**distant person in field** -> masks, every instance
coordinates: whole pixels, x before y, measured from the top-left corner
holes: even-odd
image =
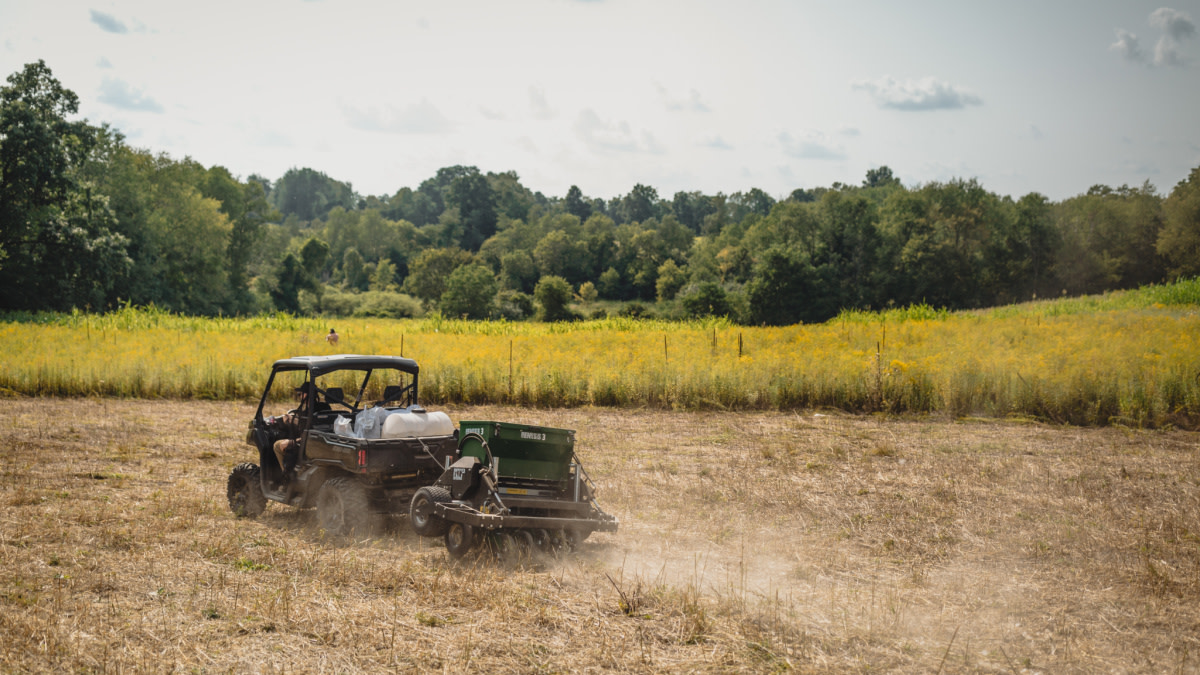
[[[326,341],[332,346],[336,346],[339,340],[339,336],[336,332],[332,327],[329,332],[326,336]]]

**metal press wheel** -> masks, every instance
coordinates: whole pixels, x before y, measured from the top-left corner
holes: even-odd
[[[452,522],[447,524],[447,528],[443,538],[449,555],[453,558],[462,558],[475,547],[477,533],[473,527],[462,523]]]
[[[522,553],[528,555],[532,553],[537,548],[533,534],[529,530],[523,529],[517,531],[513,534],[513,538]]]
[[[493,534],[492,539],[492,543],[496,554],[499,559],[505,562],[513,562],[518,558],[519,554],[518,547],[513,535],[506,531],[500,531]]]

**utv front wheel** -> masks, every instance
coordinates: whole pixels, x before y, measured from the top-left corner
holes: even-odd
[[[319,490],[316,505],[318,520],[322,529],[331,534],[340,536],[366,532],[369,528],[370,511],[368,495],[361,485],[352,478],[342,477],[334,477],[325,481]]]
[[[260,470],[257,465],[250,463],[243,463],[234,467],[228,479],[227,486],[227,497],[230,509],[238,518],[257,518],[266,508],[266,499],[261,486]]]

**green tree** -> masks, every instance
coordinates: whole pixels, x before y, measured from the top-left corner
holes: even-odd
[[[882,209],[880,227],[887,239],[894,273],[890,281],[891,297],[903,304],[925,302],[932,305],[954,308],[980,306],[989,295],[988,253],[1002,235],[998,230],[1005,216],[997,196],[985,190],[975,179],[928,184],[916,191],[896,190],[889,194]]]
[[[1157,250],[1169,263],[1169,272],[1176,277],[1200,275],[1200,166],[1191,171],[1187,179],[1179,182],[1163,204],[1165,223],[1159,234],[1157,242]]]
[[[497,293],[496,300],[496,313],[500,318],[515,321],[524,320],[534,316],[535,312],[534,301],[531,295],[512,290],[502,290]]]
[[[567,213],[576,216],[582,222],[587,220],[590,216],[592,212],[592,207],[590,203],[583,198],[582,191],[575,185],[571,185],[565,197],[564,204]]]
[[[875,188],[896,186],[900,186],[900,180],[894,176],[892,171],[886,164],[874,169],[869,169],[863,182],[863,187],[870,188]]]
[[[575,319],[574,313],[570,310],[569,305],[573,295],[571,286],[564,278],[555,276],[546,276],[540,279],[535,289],[534,298],[540,307],[538,311],[538,320],[552,322]]]
[[[501,257],[501,277],[504,287],[510,289],[526,293],[532,292],[538,278],[538,272],[533,257],[527,252],[523,250],[517,250],[504,253]]]
[[[683,286],[687,283],[688,277],[687,273],[676,264],[674,260],[669,259],[658,268],[656,284],[657,298],[660,302],[672,300]]]
[[[1110,289],[1133,287],[1161,280],[1165,271],[1165,262],[1158,254],[1157,243],[1163,224],[1162,201],[1151,184],[1146,183],[1141,188],[1094,186],[1085,194],[1060,202],[1055,209],[1055,221],[1063,242],[1055,261],[1055,271],[1061,288],[1072,294],[1095,293]]]
[[[785,201],[774,208],[768,216],[757,220],[749,226],[741,240],[741,245],[753,255],[776,246],[795,247],[811,257],[816,256],[820,248],[822,239],[822,226],[815,204],[790,201]]]
[[[229,219],[231,226],[226,255],[229,292],[228,309],[234,313],[247,313],[253,309],[253,300],[249,292],[248,267],[252,251],[260,236],[263,225],[270,220],[279,218],[280,214],[271,207],[266,197],[266,187],[270,183],[252,178],[245,183],[238,182],[224,167],[214,166],[207,170],[205,177],[199,188],[203,196],[217,200],[220,204],[220,210]]]
[[[767,216],[775,205],[776,201],[760,188],[752,188],[746,193],[736,193],[729,198],[730,203],[736,208],[734,219],[740,220],[750,213],[761,216]]]
[[[346,249],[355,248],[366,262],[377,262],[387,257],[395,264],[399,278],[407,275],[410,255],[429,246],[429,237],[410,222],[404,220],[396,221],[388,220],[378,210],[350,211],[337,207],[330,212],[322,232],[324,239],[330,243],[331,261],[343,261]]]
[[[589,305],[597,300],[598,296],[598,292],[593,282],[587,281],[580,285],[578,294],[580,299],[584,304]]]
[[[780,247],[767,250],[756,265],[753,276],[746,289],[750,308],[750,324],[789,325],[801,322],[813,323],[827,320],[836,314],[837,308],[823,288],[817,271],[806,257],[795,251]]]
[[[597,288],[601,297],[608,299],[617,299],[623,297],[624,293],[623,288],[623,281],[620,273],[614,267],[609,267],[600,275],[597,281]]]
[[[445,289],[446,281],[455,269],[472,261],[473,257],[470,253],[457,248],[426,249],[410,263],[409,274],[404,283],[405,291],[431,305],[439,301]]]
[[[713,282],[703,282],[697,286],[694,292],[683,295],[680,302],[688,317],[728,316],[733,312],[725,291],[720,284]]]
[[[386,218],[393,220],[406,220],[419,227],[436,223],[443,208],[440,201],[434,199],[430,193],[419,190],[415,191],[407,187],[399,190],[388,202],[387,206],[382,210],[381,215]]]
[[[821,229],[819,247],[808,257],[823,275],[825,291],[832,296],[834,304],[840,308],[869,309],[881,305],[882,288],[885,282],[880,252],[882,244],[878,226],[878,214],[875,204],[862,195],[844,191],[831,191],[824,194],[818,204],[817,213]]]
[[[284,215],[294,215],[305,222],[323,218],[334,208],[339,206],[346,209],[353,209],[357,201],[350,184],[337,181],[323,173],[309,168],[293,169],[288,170],[276,183],[271,194],[273,205]]]
[[[93,194],[92,186],[84,181],[81,172],[106,132],[81,121],[67,120],[78,111],[78,96],[61,85],[41,59],[7,78],[8,85],[0,88],[0,307],[28,309],[63,309],[88,304],[98,308],[115,300],[113,290],[132,265],[127,252],[128,240],[114,230],[115,220],[103,195]]]
[[[562,230],[554,230],[545,235],[538,243],[533,251],[533,259],[542,276],[560,276],[571,282],[578,282],[583,280],[587,271],[587,250],[585,244],[572,238]]]
[[[494,198],[494,206],[497,217],[513,220],[527,218],[532,208],[538,201],[538,196],[533,193],[521,184],[518,175],[514,170],[500,173],[487,173],[487,181]]]
[[[658,199],[657,191],[652,187],[638,183],[619,201],[619,210],[622,223],[640,223],[657,215]]]
[[[682,224],[695,233],[701,232],[705,218],[716,211],[717,206],[712,198],[706,196],[699,192],[688,192],[680,191],[674,195],[671,205],[671,212],[678,220]]]
[[[158,255],[152,266],[154,277],[161,281],[159,306],[178,312],[212,315],[224,310],[228,300],[227,245],[232,227],[215,200],[205,198],[194,188],[184,183],[171,186],[178,191],[163,201],[150,214],[149,221]]]
[[[1029,193],[1012,205],[1014,212],[1011,226],[990,251],[988,263],[995,284],[1002,292],[996,296],[996,301],[1008,303],[1031,299],[1034,295],[1048,296],[1055,293],[1053,271],[1055,253],[1061,249],[1059,233],[1054,224],[1052,205],[1046,197],[1038,193]]]
[[[484,319],[490,316],[497,291],[496,279],[488,267],[480,263],[473,263],[457,267],[446,280],[446,287],[440,299],[439,308],[444,315],[469,319]]]
[[[801,188],[797,188],[791,192],[788,198],[788,201],[802,203],[815,202],[820,196],[817,190],[808,190]]]
[[[322,240],[316,237],[309,237],[300,249],[300,259],[304,268],[314,279],[318,278],[328,258],[330,249],[329,245]]]
[[[384,291],[393,292],[397,290],[396,281],[396,267],[389,259],[384,259],[378,262],[370,276],[369,289],[372,291]]]
[[[268,289],[269,294],[275,306],[278,310],[295,314],[300,313],[299,292],[307,287],[311,279],[305,272],[301,263],[293,253],[287,253],[275,270],[273,282]]]
[[[356,248],[350,247],[344,252],[342,268],[345,288],[353,290],[362,291],[367,290],[370,281],[365,269],[365,261]]]
[[[440,169],[434,177],[423,182],[419,189],[435,202],[443,232],[441,238],[442,246],[458,246],[469,251],[477,251],[484,242],[495,233],[498,219],[496,208],[497,197],[488,178],[481,173],[477,167],[457,165]],[[457,209],[457,217],[446,219],[446,212],[451,209]]]

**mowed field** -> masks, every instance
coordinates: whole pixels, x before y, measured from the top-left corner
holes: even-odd
[[[243,403],[93,399],[14,398],[0,403],[0,672],[833,672],[1200,672],[1200,434],[1175,430],[1086,429],[1017,422],[892,418],[794,412],[707,413],[578,408],[447,407],[452,418],[498,419],[578,429],[579,451],[600,488],[599,502],[622,520],[619,533],[594,535],[574,554],[507,564],[482,556],[452,563],[440,542],[417,538],[403,517],[384,518],[370,538],[335,540],[318,531],[313,513],[271,505],[259,520],[235,520],[225,505],[228,469],[252,456],[241,440],[252,408]]]

